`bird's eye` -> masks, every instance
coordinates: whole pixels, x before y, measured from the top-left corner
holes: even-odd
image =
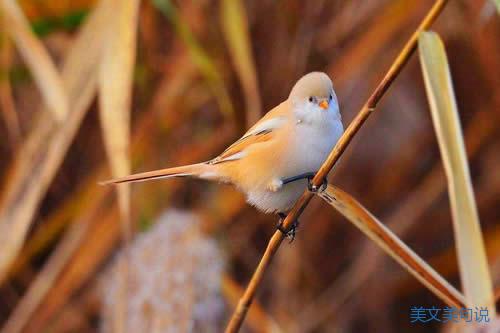
[[[329,100],[330,98],[330,102],[331,101],[333,97],[330,93]]]
[[[310,101],[312,103],[314,99],[312,98],[314,97],[309,97],[308,101],[309,99],[309,103]]]

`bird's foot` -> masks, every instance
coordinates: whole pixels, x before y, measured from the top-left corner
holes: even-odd
[[[327,188],[328,184],[328,182],[326,178],[324,178],[321,185],[317,186],[318,185],[313,184],[312,179],[313,181],[314,176],[312,176],[307,178],[308,180],[308,190],[313,193],[317,193],[322,192]]]
[[[299,222],[297,218],[294,220],[291,226],[290,226],[286,229],[284,228],[283,223],[287,216],[286,214],[282,213],[277,213],[280,218],[277,227],[278,230],[283,233],[284,236],[289,239],[289,243],[292,243],[295,238],[296,232],[299,226]]]

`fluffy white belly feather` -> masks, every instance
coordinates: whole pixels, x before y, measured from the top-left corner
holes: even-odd
[[[343,127],[340,119],[336,119],[326,123],[322,128],[314,128],[305,124],[300,124],[296,126],[296,132],[288,144],[288,148],[289,155],[286,160],[286,167],[280,168],[281,174],[274,175],[275,178],[281,180],[309,172],[316,172],[325,160],[330,152],[333,148],[343,132]],[[299,180],[282,186],[278,191],[272,191],[266,188],[254,188],[247,192],[247,202],[266,213],[281,212],[288,212],[307,187],[307,180]]]

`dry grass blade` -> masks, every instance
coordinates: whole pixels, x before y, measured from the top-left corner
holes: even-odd
[[[106,37],[107,42],[103,53],[103,57],[99,70],[99,88],[100,116],[103,136],[106,150],[114,178],[128,175],[130,171],[129,143],[130,139],[130,120],[131,92],[136,51],[136,37],[138,13],[140,0],[124,1],[110,0],[107,5],[114,9],[115,13],[113,17],[115,21],[107,26]],[[130,213],[130,187],[128,183],[117,187],[119,204],[122,217],[124,234],[125,238],[130,239],[130,225],[129,221]]]
[[[497,273],[500,271],[500,223],[497,222],[497,225],[485,233],[485,244],[490,264],[490,268],[494,277],[495,277],[494,285],[500,285],[500,274]],[[457,275],[458,269],[456,262],[456,255],[454,247],[450,247],[429,259],[428,262],[434,267],[439,267],[441,275],[446,278],[447,277],[452,278]],[[398,278],[393,279],[398,281],[392,285],[392,288],[408,295],[414,292],[416,288],[415,282],[405,278]],[[496,293],[498,288],[496,287],[495,292]]]
[[[6,21],[1,12],[0,15],[0,69],[1,73],[0,80],[0,106],[7,129],[10,142],[15,145],[21,140],[21,133],[20,126],[12,94],[12,89],[8,72],[11,66],[12,58],[12,45],[6,34],[7,27],[6,26]]]
[[[0,3],[1,9],[4,13],[4,17],[8,26],[8,31],[12,36],[15,41],[16,45],[31,71],[36,82],[46,102],[47,107],[56,120],[60,122],[65,119],[68,113],[68,100],[61,77],[49,55],[40,40],[38,40],[32,31],[29,23],[15,0],[2,0]]]
[[[21,252],[11,266],[8,274],[8,278],[12,278],[24,270],[32,262],[33,258],[51,246],[53,246],[57,239],[68,225],[73,222],[77,213],[88,207],[92,202],[100,200],[101,195],[107,195],[108,190],[104,189],[98,192],[92,187],[88,185],[90,181],[95,187],[95,181],[96,177],[93,173],[88,179],[81,182],[86,185],[76,190],[77,195],[72,195],[62,206],[62,208],[50,215],[45,219],[43,228],[37,228],[26,242]]]
[[[448,189],[452,212],[457,252],[464,293],[469,303],[475,306],[487,306],[493,314],[495,307],[492,284],[477,211],[463,139],[448,63],[444,47],[438,35],[433,32],[423,32],[419,38],[419,54],[434,126],[437,136],[448,184]]]
[[[273,318],[269,316],[261,306],[257,302],[250,310],[248,316],[248,324],[255,332],[274,333],[283,332]],[[232,279],[226,275],[222,275],[222,291],[225,297],[229,304],[234,307],[237,303],[239,298],[243,292],[242,288]]]
[[[246,108],[246,118],[248,127],[253,124],[260,118],[261,112],[261,106],[257,76],[254,60],[252,54],[252,48],[248,28],[247,15],[243,3],[239,0],[223,0],[220,5],[221,7],[221,15],[223,31],[235,66],[245,94]]]
[[[95,272],[96,267],[102,263],[104,259],[101,253],[107,254],[118,244],[120,231],[119,224],[119,214],[118,209],[114,206],[110,207],[104,206],[99,202],[80,218],[87,219],[91,223],[85,236],[80,245],[74,253],[64,271],[53,285],[45,296],[39,308],[31,317],[26,327],[26,332],[33,332],[48,331],[47,325],[57,309],[60,309],[70,296],[73,291],[82,286],[83,281],[88,281],[89,277]],[[93,223],[96,219],[99,223]]]
[[[327,159],[323,164],[312,181],[314,185],[319,187],[358,131],[374,110],[380,100],[407,62],[417,45],[417,41],[419,33],[428,28],[441,12],[446,3],[446,0],[438,0],[429,11],[416,30],[412,35],[394,61],[382,80],[339,140],[334,148],[330,153]],[[238,332],[254,297],[257,289],[261,282],[265,272],[284,238],[284,236],[280,231],[276,231],[270,240],[258,266],[255,271],[226,328],[225,332]],[[288,229],[304,210],[312,198],[312,193],[306,190],[296,203],[285,219],[282,224],[283,228]]]
[[[497,10],[497,14],[498,12],[500,15],[500,0],[492,0]]]
[[[375,217],[350,195],[332,185],[328,185],[326,189],[320,193],[317,194],[336,209],[394,259],[416,278],[448,305],[458,307],[465,307],[465,301],[462,296],[454,287],[441,277],[438,273],[416,254],[402,241]]]
[[[232,118],[234,110],[228,92],[218,68],[196,39],[189,27],[184,20],[182,20],[176,7],[172,4],[170,0],[153,0],[153,3],[172,24],[178,36],[184,43],[188,49],[191,61],[196,65],[207,82],[215,97],[223,114]]]
[[[110,8],[109,13],[114,7],[115,14],[113,18],[114,22],[108,24],[106,33],[106,45],[103,51],[103,57],[99,69],[99,98],[100,106],[99,111],[105,146],[113,177],[120,177],[130,174],[131,164],[129,153],[130,135],[131,93],[136,52],[136,41],[138,14],[140,0],[123,1],[117,0],[111,0],[106,2]],[[123,325],[126,321],[127,312],[126,308],[127,300],[127,292],[129,285],[129,269],[128,260],[125,259],[119,269],[117,302],[115,306],[115,313],[113,325],[115,332],[125,332]],[[127,244],[130,240],[133,233],[130,218],[130,184],[125,184],[116,188],[118,196],[118,203],[120,212],[122,229],[122,236]]]
[[[71,227],[62,240],[58,245],[42,270],[31,284],[29,289],[23,297],[1,330],[2,333],[14,333],[21,332],[31,316],[40,304],[75,251],[83,238],[87,228],[87,223],[76,222]]]
[[[0,283],[4,280],[10,265],[18,253],[22,245],[34,214],[38,206],[61,163],[95,94],[97,85],[97,66],[101,53],[100,51],[103,39],[100,33],[102,26],[107,24],[108,13],[100,3],[93,13],[87,20],[78,37],[75,41],[64,63],[62,74],[63,82],[67,89],[71,110],[63,124],[55,124],[47,116],[42,117],[21,148],[10,170],[5,198],[1,201],[0,214],[0,276]]]

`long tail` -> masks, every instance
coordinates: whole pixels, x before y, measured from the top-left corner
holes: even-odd
[[[218,179],[217,168],[213,165],[202,163],[189,165],[176,167],[163,169],[141,173],[131,175],[101,182],[98,184],[103,185],[116,184],[134,182],[139,182],[158,179],[176,177],[183,177],[188,176],[206,179]]]

